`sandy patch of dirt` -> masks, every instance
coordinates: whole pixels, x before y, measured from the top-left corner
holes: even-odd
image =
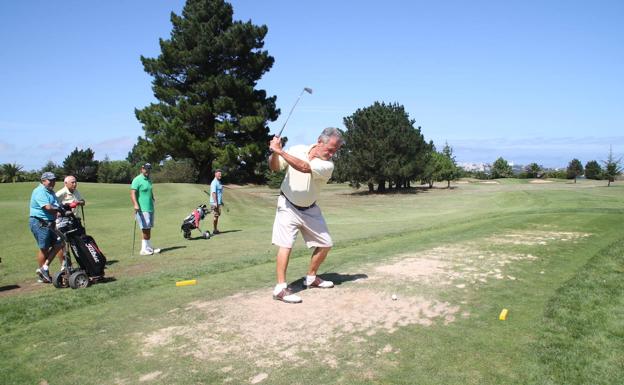
[[[261,382],[268,378],[268,374],[266,373],[260,373],[252,378],[248,381],[252,384],[256,384]]]
[[[591,234],[578,232],[554,231],[527,230],[523,231],[515,231],[489,238],[488,240],[493,243],[498,244],[531,245],[545,245],[552,242],[567,242],[569,241],[576,242],[592,235]]]
[[[300,292],[304,302],[298,305],[288,305],[271,299],[270,289],[236,295],[213,301],[195,301],[184,310],[197,320],[189,325],[167,327],[143,336],[143,355],[152,355],[155,349],[166,348],[178,354],[190,355],[198,359],[219,362],[233,356],[252,362],[259,368],[269,368],[286,362],[290,365],[305,364],[304,356],[312,354],[330,367],[337,367],[337,358],[332,354],[336,340],[354,335],[371,336],[381,332],[393,333],[398,327],[416,324],[428,327],[438,321],[445,323],[453,322],[460,307],[443,302],[418,296],[403,296],[399,301],[392,301],[389,293],[373,289],[364,285],[342,285],[330,290],[317,289]],[[366,342],[365,336],[362,341],[351,339],[354,344]]]
[[[156,371],[154,372],[153,372],[140,376],[139,381],[142,382],[151,381],[159,377],[162,373],[161,371]]]
[[[403,255],[396,258],[396,262],[372,268],[379,275],[371,277],[371,280],[406,280],[415,283],[433,286],[453,286],[458,289],[467,289],[472,285],[486,283],[491,279],[508,280],[517,280],[514,276],[505,274],[502,269],[507,265],[521,261],[531,261],[538,258],[530,254],[510,254],[480,250],[476,244],[466,243],[452,246],[437,247],[415,255]]]
[[[530,180],[529,183],[534,184],[540,184],[549,183],[553,183],[553,181],[548,180],[534,179],[532,180]]]
[[[480,181],[477,183],[484,184],[499,184],[499,182],[497,181],[485,180],[487,181]]]

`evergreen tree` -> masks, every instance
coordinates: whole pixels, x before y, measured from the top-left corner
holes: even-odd
[[[583,174],[583,167],[581,163],[578,159],[574,158],[568,165],[567,170],[567,178],[570,179],[574,179],[575,184],[576,182],[577,177]]]
[[[493,163],[491,170],[492,176],[494,179],[511,177],[513,174],[512,168],[504,158],[500,157]]]
[[[598,162],[594,160],[587,162],[585,166],[585,175],[587,179],[591,179],[598,180],[602,178],[603,171],[602,168]]]
[[[221,0],[187,0],[181,16],[171,13],[172,30],[170,40],[160,40],[161,54],[156,58],[141,57],[145,71],[153,77],[152,86],[157,102],[135,112],[145,131],[145,137],[139,140],[131,155],[156,163],[168,157],[175,160],[190,159],[199,174],[199,181],[207,182],[213,177],[213,167],[228,169],[241,181],[263,181],[270,136],[267,121],[276,121],[278,113],[275,106],[275,97],[267,97],[266,91],[254,89],[262,76],[272,67],[274,60],[267,52],[262,50],[268,29],[248,22],[234,21],[232,5]]]
[[[613,155],[611,146],[610,150],[606,161],[603,161],[604,167],[604,175],[608,182],[608,188],[611,182],[614,182],[616,177],[622,173],[622,169],[620,166],[622,158],[616,159]]]
[[[385,191],[386,183],[393,183],[399,187],[409,185],[409,181],[418,179],[422,173],[424,166],[424,158],[428,147],[421,133],[420,128],[414,128],[414,122],[400,105],[375,102],[372,106],[358,110],[351,116],[344,118],[344,123],[347,129],[344,134],[345,144],[339,155],[335,160],[338,178],[350,181],[352,185],[367,184],[371,193],[377,183],[377,191],[381,192]]]
[[[440,159],[438,160],[440,168],[439,175],[440,181],[447,181],[447,188],[450,188],[450,182],[458,178],[459,176],[459,171],[453,153],[452,147],[449,146],[447,141],[442,151],[442,154],[445,159]]]
[[[97,174],[98,162],[94,158],[94,152],[89,148],[82,150],[75,148],[65,159],[63,163],[63,168],[65,176],[72,175],[76,177],[79,182],[97,182]]]

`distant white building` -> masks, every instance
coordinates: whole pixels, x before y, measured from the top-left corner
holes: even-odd
[[[466,171],[473,172],[484,172],[488,173],[491,169],[491,165],[489,163],[475,162],[462,162],[457,164],[459,167]]]

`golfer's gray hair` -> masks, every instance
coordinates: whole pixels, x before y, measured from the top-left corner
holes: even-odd
[[[69,175],[64,178],[64,183],[68,183],[72,181],[72,180],[77,181],[77,178],[75,176]]]
[[[344,142],[341,131],[337,128],[333,127],[328,127],[323,130],[318,139],[324,143],[327,143],[330,139],[331,136],[335,137],[339,139],[339,144],[343,146]]]

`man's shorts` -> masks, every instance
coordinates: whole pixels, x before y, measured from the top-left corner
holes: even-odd
[[[144,230],[145,229],[151,229],[154,225],[154,213],[152,212],[148,212],[138,211],[136,214],[136,219],[139,225],[140,229]]]
[[[333,243],[326,224],[321,212],[320,208],[316,205],[305,210],[299,210],[286,200],[284,196],[280,195],[277,202],[277,207],[273,230],[272,243],[280,247],[292,248],[296,240],[297,234],[300,231],[308,248],[317,247],[332,247]]]
[[[220,207],[222,206],[216,205],[211,205],[211,210],[213,214],[214,218],[218,218],[220,215]]]
[[[33,234],[39,248],[40,249],[46,249],[52,246],[62,242],[55,233],[48,228],[44,223],[37,219],[30,217],[29,220],[29,225],[30,229]]]

